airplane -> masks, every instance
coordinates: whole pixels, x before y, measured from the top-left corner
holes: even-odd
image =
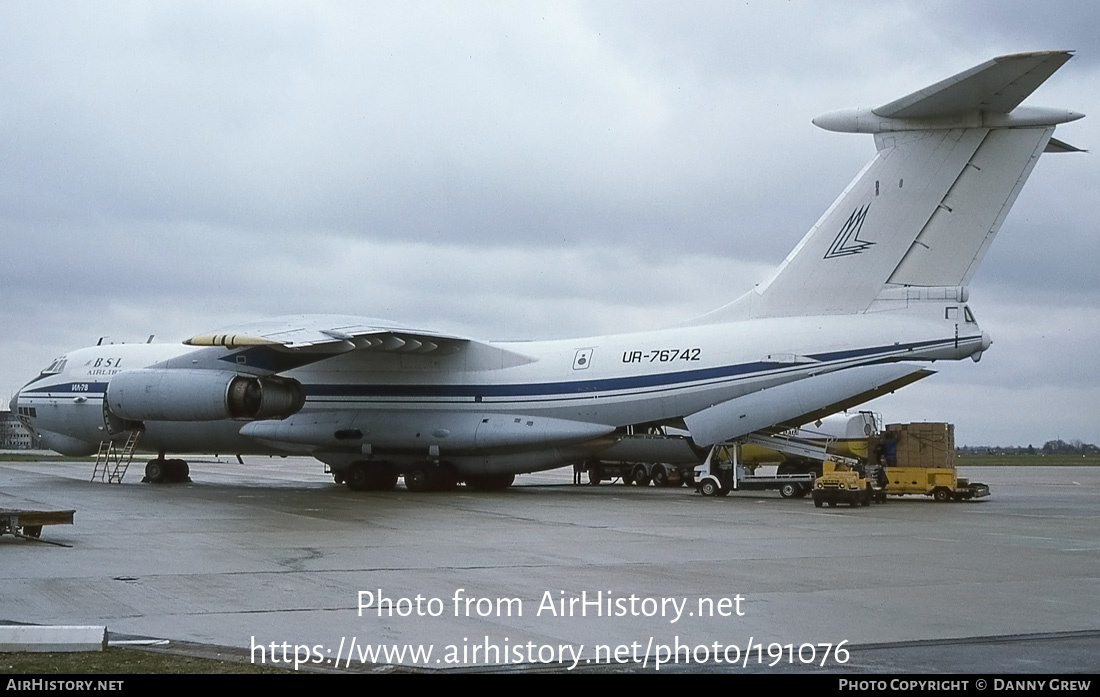
[[[140,434],[139,449],[159,454],[145,466],[148,481],[186,480],[189,465],[165,453],[309,454],[327,465],[336,480],[357,491],[393,489],[401,476],[409,491],[449,490],[460,483],[481,490],[505,489],[518,475],[588,460],[699,464],[711,447],[749,434],[802,425],[930,376],[929,361],[979,359],[992,343],[970,307],[968,285],[1037,160],[1043,152],[1079,151],[1052,136],[1056,126],[1084,116],[1068,110],[1019,105],[1073,55],[1068,50],[1003,55],[882,106],[831,112],[812,121],[827,131],[873,134],[877,152],[766,281],[717,310],[667,329],[549,341],[490,342],[377,319],[332,315],[300,315],[263,320],[196,335],[179,344],[105,344],[73,351],[57,359],[13,396],[11,410],[51,449],[70,456],[95,453],[100,443]]]

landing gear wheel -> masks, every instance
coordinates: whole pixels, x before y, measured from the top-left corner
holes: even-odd
[[[171,459],[166,461],[167,468],[166,481],[177,483],[185,483],[190,481],[189,474],[189,466],[187,462],[181,459]]]
[[[453,491],[457,486],[459,479],[457,471],[450,463],[445,462],[436,466],[435,470],[432,474],[433,481],[431,491]]]
[[[404,482],[407,490],[414,493],[421,493],[433,490],[433,481],[432,472],[425,467],[417,467],[404,473]]]
[[[650,477],[644,465],[636,465],[630,474],[634,484],[642,487],[650,485]]]
[[[467,477],[466,482],[467,487],[479,491],[501,491],[511,486],[514,482],[515,478],[515,474],[494,474],[492,475],[479,475]]]
[[[391,490],[396,486],[398,475],[387,462],[375,462],[359,461],[354,463],[346,470],[342,472],[334,472],[334,481],[339,474],[341,480],[353,491],[386,491]]]
[[[391,491],[396,487],[399,477],[398,473],[389,468],[389,466],[383,466],[386,468],[383,471],[376,473],[373,490],[380,491]]]
[[[161,483],[165,481],[168,472],[167,461],[159,458],[148,461],[145,470],[145,480],[151,483]]]
[[[347,486],[351,491],[365,491],[370,490],[371,476],[368,463],[363,462],[354,462],[340,478]],[[339,473],[334,472],[334,480]]]

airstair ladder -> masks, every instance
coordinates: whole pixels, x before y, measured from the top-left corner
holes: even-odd
[[[742,436],[740,440],[746,444],[752,444],[787,454],[804,457],[814,460],[823,461],[828,458],[827,448],[830,443],[821,444],[782,434],[764,435],[754,433]]]
[[[739,439],[742,443],[752,444],[778,451],[787,454],[823,462],[827,460],[852,465],[859,461],[855,458],[828,452],[829,448],[836,442],[837,438],[823,434],[816,434],[821,437],[814,436],[814,440],[794,436],[787,433],[777,433],[766,435],[758,432],[744,436]],[[803,428],[802,432],[814,435],[813,431]]]
[[[97,479],[111,483],[121,483],[132,460],[141,432],[140,430],[131,430],[124,445],[119,450],[114,440],[105,440],[101,442],[91,482]]]

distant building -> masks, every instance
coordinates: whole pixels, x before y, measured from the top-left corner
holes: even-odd
[[[38,438],[31,434],[11,411],[0,411],[0,449],[11,450],[25,450],[42,448]]]

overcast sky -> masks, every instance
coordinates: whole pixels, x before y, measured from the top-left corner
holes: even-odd
[[[1060,127],[1056,137],[1084,148],[1100,149],[1100,4],[1093,2],[555,2],[546,3],[8,2],[0,4],[0,391],[3,401],[57,356],[107,336],[114,341],[179,340],[242,320],[298,312],[358,314],[487,339],[549,338],[661,327],[720,306],[765,278],[874,153],[872,137],[824,132],[810,122],[823,111],[882,104],[1003,53],[1072,48],[1078,54],[1027,102],[1084,112],[1092,117]],[[970,306],[995,343],[980,363],[935,364],[940,374],[871,404],[889,421],[951,421],[960,444],[1036,444],[1056,437],[1100,443],[1100,305],[1097,154],[1043,156],[971,286]]]

